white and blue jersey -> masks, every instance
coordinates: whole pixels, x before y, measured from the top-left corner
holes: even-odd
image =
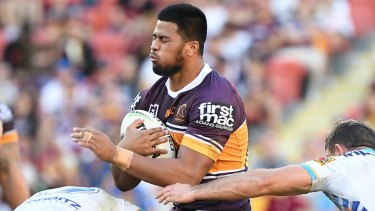
[[[334,156],[323,159],[309,161],[302,164],[302,166],[307,170],[311,177],[312,183],[311,192],[323,191],[338,208],[343,211],[370,211],[375,210],[375,150],[368,148],[364,149],[347,152],[345,155],[339,156]]]
[[[48,210],[61,211],[142,211],[142,209],[124,200],[116,198],[112,196],[105,191],[99,188],[95,187],[84,187],[66,186],[64,187],[58,188],[42,191],[35,194],[28,199],[15,209],[15,211],[29,211],[33,210],[44,211]]]

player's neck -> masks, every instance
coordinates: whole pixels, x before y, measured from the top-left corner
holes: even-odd
[[[356,147],[349,150],[350,151],[360,150],[368,148],[369,148],[371,147],[363,146],[359,146],[361,147]]]
[[[182,70],[170,77],[170,89],[175,92],[180,90],[193,81],[199,74],[203,68],[204,64],[203,60],[200,60],[200,62],[186,62],[186,65],[182,67]]]

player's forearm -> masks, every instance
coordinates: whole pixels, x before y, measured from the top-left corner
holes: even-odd
[[[6,172],[2,172],[0,176],[0,182],[3,190],[4,196],[6,200],[9,204],[12,209],[14,209],[25,200],[30,196],[29,188],[28,187],[25,181],[25,179],[20,169],[19,170],[19,166],[18,162],[13,161],[9,163],[8,169]]]
[[[202,156],[199,159],[199,155],[193,159],[190,158],[186,159],[179,158],[175,159],[160,158],[156,159],[148,158],[132,152],[132,151],[119,147],[117,147],[114,156],[110,162],[115,166],[126,172],[126,173],[149,183],[160,186],[165,186],[179,182],[190,184],[199,184],[205,174],[212,165],[212,162],[202,162],[201,159],[209,159]],[[124,181],[125,177],[130,178],[123,172],[119,172],[119,169],[113,169],[116,177],[115,179],[121,183],[120,179]],[[202,163],[199,166],[198,163]]]
[[[201,181],[202,177],[197,177],[198,172],[194,171],[187,171],[186,165],[182,164],[180,159],[165,159],[161,158],[157,159],[153,159],[142,156],[135,153],[132,154],[131,158],[127,155],[130,151],[129,150],[117,148],[120,154],[122,154],[125,156],[119,156],[122,158],[117,158],[112,161],[112,166],[111,171],[116,185],[120,190],[125,191],[130,190],[137,186],[141,180],[145,181],[149,183],[161,186],[164,186],[176,183],[177,182],[184,182],[190,184],[197,184]]]
[[[24,177],[21,170],[20,157],[19,148],[18,142],[14,142],[12,143],[4,144],[0,145],[0,181],[4,196],[11,207],[14,208],[17,206],[29,197],[30,193]]]
[[[239,173],[235,175],[222,178],[203,184],[198,186],[194,186],[193,190],[194,200],[235,200],[259,196],[261,194],[264,183],[261,178],[249,176],[251,175],[247,172],[245,173]]]
[[[123,191],[127,191],[132,189],[136,187],[140,182],[141,180],[127,173],[118,167],[114,165],[111,165],[111,170],[112,176],[114,180],[116,187]]]
[[[299,166],[289,166],[284,168],[274,169],[260,169],[223,178],[201,185],[193,187],[193,195],[195,200],[234,200],[246,198],[252,198],[267,195],[289,195],[305,193],[309,191],[311,184],[311,180],[306,172]]]
[[[202,168],[188,166],[180,159],[173,159],[163,158],[153,159],[144,157],[137,154],[134,154],[133,160],[131,165],[127,172],[140,179],[149,183],[163,187],[169,185],[179,182],[181,183],[194,184],[199,184],[203,177],[202,171],[208,171],[200,169]]]

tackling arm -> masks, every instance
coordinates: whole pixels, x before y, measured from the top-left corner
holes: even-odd
[[[309,193],[312,182],[308,173],[302,166],[294,165],[285,167],[276,169],[260,169],[238,174],[196,186],[192,186],[184,184],[177,184],[166,187],[162,191],[158,193],[157,197],[159,201],[164,203],[173,202],[187,203],[196,200],[234,200],[246,198],[252,198],[267,195],[275,195],[282,196]]]
[[[306,170],[300,166],[288,166],[283,168],[273,169],[261,169],[239,174],[234,176],[215,181],[205,187],[198,187],[195,189],[196,195],[199,199],[210,195],[218,197],[218,199],[225,199],[232,200],[249,197],[252,198],[267,195],[276,195],[281,196],[301,194],[309,192],[311,185],[311,179]],[[201,192],[207,192],[204,190],[209,190],[209,194]]]

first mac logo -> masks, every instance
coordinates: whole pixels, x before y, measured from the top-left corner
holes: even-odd
[[[233,131],[234,121],[234,117],[235,111],[232,105],[223,104],[219,103],[207,102],[205,102],[200,104],[198,108],[199,110],[199,120],[196,120],[196,123],[213,127],[220,129],[223,129]]]

